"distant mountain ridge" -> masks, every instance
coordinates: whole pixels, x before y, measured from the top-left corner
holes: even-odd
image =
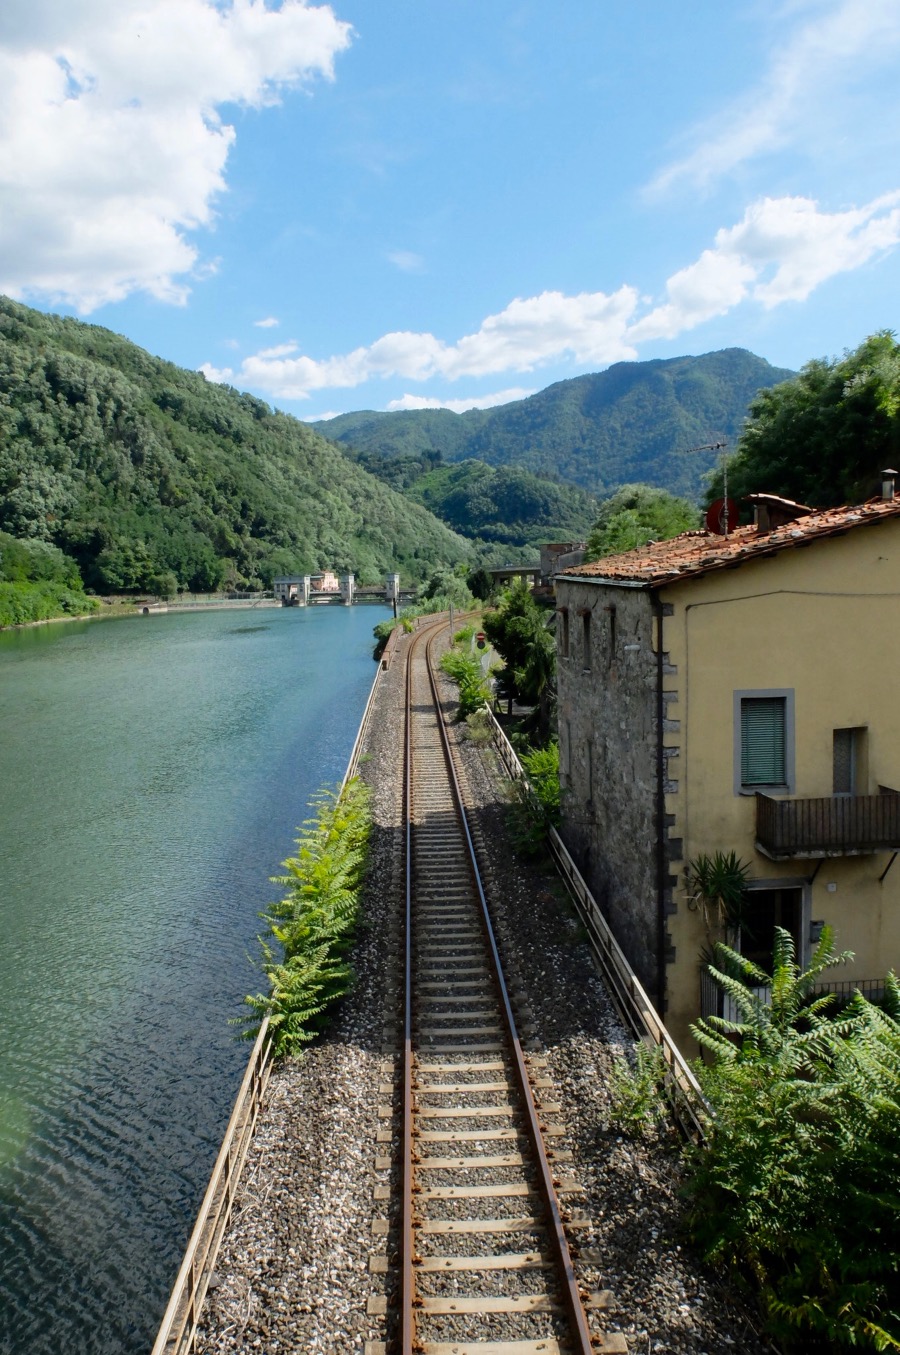
[[[683,455],[692,446],[725,440],[733,447],[755,393],[795,376],[791,370],[778,368],[743,348],[730,348],[701,355],[616,364],[604,371],[560,381],[525,399],[487,409],[456,414],[444,409],[388,412],[358,411],[311,425],[328,438],[361,452],[390,457],[438,452],[445,463],[473,459],[495,466],[516,466],[542,476],[568,481],[599,497],[607,497],[624,483],[643,482],[697,499],[704,474],[715,462],[715,453]]]

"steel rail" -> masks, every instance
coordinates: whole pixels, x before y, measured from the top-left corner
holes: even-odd
[[[574,1338],[579,1355],[592,1355],[592,1342],[556,1194],[553,1175],[546,1153],[543,1136],[500,957],[455,766],[444,713],[432,662],[431,647],[435,637],[431,637],[427,645],[428,673],[435,702],[448,770],[468,850],[471,870],[482,910],[482,919],[489,945],[509,1039],[513,1049],[516,1074],[525,1109],[529,1135],[538,1160],[539,1185],[550,1220],[550,1240],[562,1286],[563,1303],[569,1315],[570,1335]]]
[[[539,1190],[546,1209],[550,1247],[560,1283],[562,1303],[568,1318],[569,1335],[577,1355],[591,1355],[592,1343],[564,1227],[525,1060],[504,975],[455,766],[433,664],[431,650],[437,634],[429,634],[425,642],[427,670],[441,737],[441,744],[457,815],[467,848],[468,862],[481,910],[481,916],[508,1039],[529,1137],[537,1163]],[[412,1179],[412,998],[411,994],[412,960],[411,814],[407,816],[407,912],[404,1046],[403,1149],[404,1217],[401,1238],[401,1307],[402,1355],[415,1355],[415,1294],[413,1274]],[[407,655],[407,756],[411,755],[410,704],[413,646]],[[409,796],[412,757],[407,763],[406,792]]]
[[[417,635],[409,646],[406,657],[403,803],[405,826],[404,996],[402,1092],[402,1144],[401,1183],[402,1195],[400,1300],[401,1326],[400,1334],[402,1355],[413,1355],[415,1336],[415,1300],[413,1226],[413,1126],[412,1007],[412,809],[411,783],[412,763],[412,656],[421,639]]]
[[[400,1339],[402,1355],[415,1355],[415,1301],[413,1203],[414,1188],[413,1171],[413,1140],[414,1135],[412,1024],[413,933],[412,844],[412,688],[413,654],[432,632],[437,632],[445,623],[442,614],[439,620],[428,623],[414,634],[406,653],[403,772],[403,808],[405,828],[404,976],[403,1053],[401,1099],[401,1178],[402,1204],[400,1258]]]

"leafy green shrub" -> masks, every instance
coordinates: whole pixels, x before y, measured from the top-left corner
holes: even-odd
[[[82,591],[82,580],[75,561],[57,547],[41,540],[20,539],[0,530],[0,579],[10,583],[45,582],[61,585],[78,592]]]
[[[515,745],[530,785],[523,780],[513,781],[511,788],[511,811],[509,817],[509,831],[518,850],[527,856],[539,857],[545,854],[548,834],[551,827],[557,827],[560,821],[559,766],[559,751],[557,742],[552,743],[545,748],[532,749],[519,738]]]
[[[439,565],[432,573],[420,591],[419,599],[420,603],[430,603],[428,611],[439,611],[448,610],[452,606],[460,610],[468,610],[472,608],[474,600],[465,580],[466,566],[461,567],[462,573],[445,565]]]
[[[0,627],[25,624],[67,615],[86,615],[99,608],[99,602],[79,591],[75,591],[62,584],[52,583],[20,583],[0,582]]]
[[[498,681],[501,694],[511,702],[515,699],[534,708],[530,731],[542,744],[549,736],[555,699],[556,671],[555,614],[537,603],[524,580],[518,580],[502,597],[496,611],[486,612],[483,618],[483,628],[488,639],[505,664]]]
[[[493,730],[490,713],[486,708],[482,707],[468,715],[465,719],[467,737],[471,742],[480,747],[489,745],[493,738]]]
[[[559,827],[560,819],[559,746],[557,741],[552,741],[544,747],[521,752],[520,759],[538,802],[541,814],[547,827]]]
[[[815,992],[823,970],[850,957],[833,953],[831,929],[825,928],[807,971],[799,970],[790,934],[777,928],[771,976],[734,951],[720,944],[721,968],[710,970],[737,1010],[738,1020],[710,1017],[692,1028],[697,1039],[713,1057],[713,1065],[696,1070],[715,1114],[708,1140],[693,1152],[689,1191],[691,1232],[707,1259],[757,1281],[773,1335],[791,1345],[798,1338],[816,1349],[857,1348],[900,1351],[900,987],[889,974],[882,1011],[857,994],[842,1012],[831,1016],[832,996]]]
[[[699,526],[700,515],[696,505],[685,499],[674,496],[665,489],[644,484],[626,484],[602,504],[587,543],[586,560],[591,561],[637,548],[651,541],[666,540]]]
[[[326,1008],[348,991],[354,974],[345,957],[353,941],[359,913],[359,897],[365,871],[371,822],[369,790],[360,780],[352,779],[341,792],[323,791],[311,802],[316,814],[304,823],[297,839],[298,853],[284,862],[288,874],[273,879],[288,890],[284,898],[261,916],[268,925],[268,933],[260,939],[263,954],[262,968],[270,984],[270,992],[249,995],[244,999],[254,1016],[236,1019],[247,1028],[243,1038],[254,1039],[264,1016],[269,1015],[275,1051],[277,1055],[294,1054],[321,1029]],[[273,942],[282,948],[282,957],[279,961]]]
[[[442,656],[440,663],[441,670],[457,685],[459,693],[458,720],[463,720],[486,704],[490,699],[490,690],[483,676],[480,656],[457,649],[451,649]]]
[[[609,1082],[611,1101],[609,1124],[627,1134],[639,1137],[664,1128],[669,1119],[664,1093],[666,1066],[661,1050],[657,1047],[652,1048],[641,1042],[634,1044],[634,1065],[626,1059],[616,1059],[613,1065]]]

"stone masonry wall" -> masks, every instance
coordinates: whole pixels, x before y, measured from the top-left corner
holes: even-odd
[[[630,961],[651,996],[656,996],[658,969],[658,902],[656,856],[657,726],[656,713],[657,658],[654,649],[654,614],[649,591],[557,579],[557,609],[562,612],[557,627],[562,834]]]

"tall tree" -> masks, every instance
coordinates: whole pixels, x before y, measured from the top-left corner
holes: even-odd
[[[753,492],[773,492],[820,508],[861,501],[877,492],[883,468],[896,465],[900,450],[900,346],[890,330],[876,333],[839,359],[810,361],[794,379],[760,392],[751,406],[749,419],[729,466],[729,495],[736,497]],[[713,479],[710,498],[721,494],[721,474]]]
[[[639,547],[652,541],[669,539],[699,525],[699,512],[696,506],[686,499],[677,497],[662,489],[643,484],[625,485],[602,504],[596,521],[588,538],[586,559],[593,560]]]
[[[514,697],[536,709],[537,737],[544,742],[548,736],[555,688],[555,641],[552,629],[554,615],[538,605],[524,580],[518,580],[503,596],[496,611],[485,613],[482,624],[487,637],[506,664],[500,678],[502,690],[511,702]]]

